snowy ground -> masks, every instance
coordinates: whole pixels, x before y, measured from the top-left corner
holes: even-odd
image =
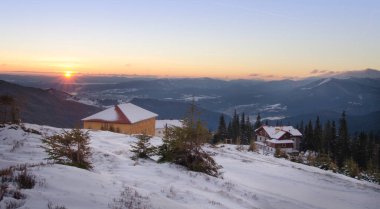
[[[127,187],[147,198],[141,200],[151,208],[173,209],[186,208],[229,208],[233,209],[244,208],[342,208],[346,209],[355,208],[380,208],[380,186],[375,184],[357,180],[338,174],[316,168],[290,162],[286,160],[244,151],[237,151],[235,145],[228,145],[216,148],[206,147],[207,151],[214,152],[216,161],[223,166],[223,178],[215,178],[200,173],[190,172],[179,166],[168,164],[159,164],[150,160],[142,160],[137,163],[131,159],[130,144],[137,139],[126,135],[100,131],[92,131],[91,136],[91,146],[93,150],[94,171],[88,171],[69,166],[57,165],[31,168],[40,183],[30,190],[22,190],[27,196],[25,203],[21,208],[38,209],[46,208],[49,201],[59,205],[65,205],[67,209],[83,208],[104,209],[113,204],[113,199],[119,197],[121,191]],[[43,162],[46,155],[40,147],[40,135],[26,133],[20,129],[14,130],[8,126],[0,129],[0,168],[22,163],[34,163]],[[25,126],[50,134],[61,130],[53,128],[27,124]],[[160,144],[160,138],[152,138],[152,144]]]

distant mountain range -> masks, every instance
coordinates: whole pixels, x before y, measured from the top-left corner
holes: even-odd
[[[327,71],[321,71],[321,74],[315,78],[328,78],[330,77],[343,79],[341,78],[380,78],[380,71],[373,69],[367,68],[369,69],[361,70],[354,70],[341,72]],[[316,72],[318,72],[317,69]]]
[[[19,86],[21,85],[14,84],[0,80],[0,95],[10,95],[15,97],[20,107],[20,116],[23,122],[60,127],[64,128],[69,127],[73,127],[81,125],[81,119],[89,115],[101,110],[100,108],[66,100],[66,93],[52,89],[44,90],[38,88]]]
[[[146,99],[136,98],[131,101],[132,103],[149,110],[158,114],[158,119],[183,119],[188,113],[190,107],[189,103],[173,101],[165,101],[153,99]],[[203,108],[198,107],[197,110],[199,114],[200,119],[205,122],[209,129],[216,130],[218,124],[219,118],[221,114],[216,112],[211,111]],[[225,115],[225,121],[229,121],[232,117]]]
[[[380,111],[380,71],[371,69],[359,71],[350,71],[338,73],[333,72],[323,73],[326,75],[298,80],[279,80],[273,81],[251,80],[233,80],[229,81],[207,78],[176,79],[172,78],[134,78],[112,77],[79,77],[76,84],[63,84],[54,80],[47,82],[37,82],[38,78],[33,76],[32,82],[27,83],[25,77],[19,78],[13,75],[0,75],[0,77],[18,83],[46,88],[54,87],[58,90],[75,94],[74,100],[100,107],[104,107],[123,102],[131,101],[155,112],[159,113],[160,117],[165,119],[172,118],[182,118],[189,103],[194,100],[205,114],[204,119],[212,130],[217,126],[217,116],[221,113],[231,116],[235,110],[239,113],[243,112],[254,120],[259,112],[263,118],[274,120],[281,120],[288,123],[295,124],[302,120],[307,121],[311,119],[315,120],[316,115],[320,115],[321,120],[337,120],[342,111],[346,111],[352,125],[352,131],[369,130],[380,131],[380,124],[377,119]],[[327,73],[331,76],[326,77]]]

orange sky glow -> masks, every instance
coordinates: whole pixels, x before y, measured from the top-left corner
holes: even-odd
[[[76,75],[107,75],[111,74],[166,77],[208,77],[224,79],[297,79],[317,75],[313,72],[360,70],[368,68],[380,69],[380,43],[377,38],[380,31],[380,22],[377,18],[380,14],[380,4],[376,1],[357,1],[349,0],[343,4],[334,1],[296,2],[291,0],[277,1],[250,1],[246,0],[232,1],[174,1],[170,0],[154,1],[71,1],[44,1],[19,3],[5,0],[2,4],[0,35],[0,73],[64,74],[70,70]]]
[[[75,75],[113,75],[115,74],[133,76],[145,76],[168,77],[209,77],[223,79],[262,79],[267,80],[290,79],[298,79],[316,75],[310,73],[314,69],[310,66],[302,67],[298,69],[288,65],[276,66],[275,62],[271,65],[266,66],[263,64],[257,68],[253,67],[249,68],[239,64],[233,65],[224,64],[214,65],[210,64],[196,65],[183,65],[171,62],[165,63],[163,62],[147,64],[143,63],[129,64],[122,65],[101,63],[97,64],[93,61],[88,63],[84,62],[77,62],[73,64],[69,63],[56,62],[41,63],[35,62],[31,62],[24,65],[18,64],[9,64],[0,66],[0,73],[7,73],[53,75],[62,75],[68,78]],[[367,66],[358,66],[354,69],[365,69]],[[345,70],[353,70],[350,68],[342,68]],[[306,72],[304,69],[311,69]]]

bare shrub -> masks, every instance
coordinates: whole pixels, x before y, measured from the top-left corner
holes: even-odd
[[[221,203],[213,200],[209,200],[208,203],[214,206],[218,206],[218,208],[222,208],[221,207],[225,208]]]
[[[31,133],[39,135],[43,135],[42,134],[40,131],[30,128],[26,128],[23,124],[19,125],[21,126],[21,128],[24,132]]]
[[[19,190],[17,190],[13,192],[13,196],[11,196],[15,199],[25,199],[26,197],[26,195],[20,192],[22,191]]]
[[[348,160],[345,163],[345,167],[344,167],[348,176],[355,178],[360,178],[360,170],[358,165],[352,158]]]
[[[12,174],[12,170],[9,166],[8,168],[1,169],[0,172],[0,177],[10,175]]]
[[[24,189],[30,189],[34,187],[36,183],[36,180],[34,175],[28,173],[26,167],[24,170],[15,177],[15,181],[18,183],[19,187],[19,188]]]
[[[229,193],[234,187],[235,189],[235,184],[231,183],[233,182],[227,181],[226,182],[222,184],[223,189],[224,187]]]
[[[8,185],[6,184],[1,183],[0,186],[0,203],[2,201],[5,195],[8,188]]]
[[[279,158],[287,158],[287,157],[286,153],[279,148],[276,148],[275,150],[274,157]]]
[[[63,205],[57,205],[53,204],[50,200],[47,205],[48,209],[68,209]]]
[[[167,197],[171,199],[174,199],[177,195],[177,193],[174,188],[173,186],[170,186],[169,190],[166,194],[166,198]]]
[[[4,208],[7,209],[14,209],[22,207],[25,203],[25,201],[23,201],[12,199],[8,199],[4,201]]]
[[[14,152],[15,151],[19,148],[23,146],[25,144],[21,141],[14,141],[13,145],[10,151],[10,152]]]
[[[10,197],[16,199],[25,199],[25,195],[20,192],[17,188],[22,189],[30,189],[34,187],[37,182],[35,175],[31,174],[27,169],[29,167],[43,166],[47,164],[41,163],[36,164],[24,164],[12,166],[0,170],[0,201],[5,197]]]
[[[125,187],[118,198],[114,198],[112,203],[108,205],[110,209],[147,209],[152,208],[149,198],[141,195],[136,191],[133,189],[129,187]]]
[[[45,178],[41,178],[41,176],[38,180],[38,186],[41,187],[46,187],[46,179]]]
[[[257,151],[257,147],[255,142],[251,142],[250,147],[249,145],[248,151],[255,152]]]
[[[243,145],[240,144],[236,146],[236,150],[241,152],[245,150]]]
[[[13,171],[11,167],[6,168],[2,169],[0,171],[0,177],[1,183],[8,182],[12,181],[13,179]]]

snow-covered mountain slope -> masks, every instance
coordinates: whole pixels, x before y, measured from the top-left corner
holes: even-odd
[[[205,147],[208,151],[212,152],[217,162],[223,166],[223,178],[215,178],[202,174],[188,171],[182,167],[170,164],[158,164],[152,160],[141,160],[137,162],[131,160],[130,145],[137,139],[126,135],[100,131],[91,131],[91,145],[93,153],[94,170],[90,171],[62,165],[45,166],[30,168],[39,183],[33,189],[21,190],[27,196],[25,203],[21,208],[39,209],[46,208],[49,201],[59,205],[64,205],[69,209],[84,208],[103,209],[113,205],[113,198],[119,198],[120,192],[127,188],[138,193],[143,197],[137,198],[150,208],[174,209],[185,208],[229,208],[233,209],[244,208],[338,208],[378,208],[380,204],[380,186],[375,184],[357,180],[338,174],[276,158],[246,151],[238,151],[234,145],[226,145],[215,148]],[[11,126],[0,128],[0,168],[22,163],[34,163],[43,162],[46,155],[40,147],[40,135],[25,132],[19,128]],[[26,127],[34,129],[44,133],[51,134],[60,130],[55,128],[26,124]],[[157,145],[161,143],[161,138],[153,138],[151,143]]]

